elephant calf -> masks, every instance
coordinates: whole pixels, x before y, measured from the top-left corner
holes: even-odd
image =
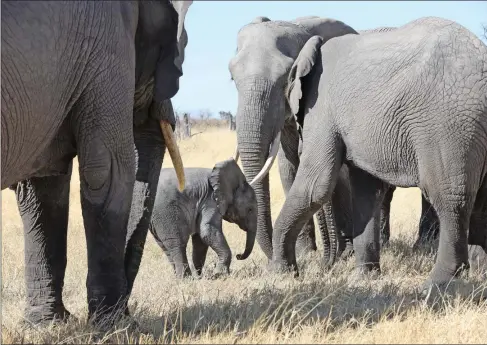
[[[186,187],[181,193],[178,189],[178,180],[174,169],[162,169],[152,217],[150,229],[157,242],[169,259],[178,277],[185,277],[191,275],[186,254],[186,247],[191,235],[193,246],[193,262],[197,275],[201,275],[209,246],[218,254],[219,262],[216,269],[218,273],[228,273],[231,260],[231,251],[222,231],[222,219],[236,224],[247,233],[245,252],[236,256],[237,260],[245,260],[251,253],[254,245],[257,225],[257,202],[253,188],[249,185],[234,158],[216,164],[213,169],[197,168],[185,168]]]

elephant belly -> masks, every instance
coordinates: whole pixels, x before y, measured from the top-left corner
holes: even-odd
[[[351,141],[347,144],[346,149],[347,154],[346,159],[346,164],[357,167],[380,179],[385,182],[398,187],[411,187],[418,186],[419,182],[419,178],[418,167],[416,161],[416,154],[412,147],[406,144],[397,144],[398,138],[389,138],[384,134],[381,138],[377,137],[374,144],[372,143],[364,145],[356,141]]]

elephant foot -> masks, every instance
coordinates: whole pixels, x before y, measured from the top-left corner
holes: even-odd
[[[214,270],[213,274],[213,278],[216,279],[218,279],[229,275],[230,273],[230,271],[229,266],[220,264],[217,264],[217,265]]]
[[[366,265],[355,268],[351,275],[350,275],[348,279],[348,283],[354,284],[355,283],[362,282],[368,280],[374,280],[379,278],[381,273],[380,265],[378,264],[373,264],[369,265]]]
[[[297,266],[298,265],[290,265],[283,261],[282,261],[273,260],[268,263],[267,269],[270,273],[277,274],[287,274],[292,273],[294,278],[298,278],[299,276],[299,272]]]
[[[24,321],[23,319],[24,326],[39,326],[43,327],[51,324],[66,323],[69,319],[74,318],[69,311],[65,308],[62,303],[54,306],[28,306],[24,313]]]

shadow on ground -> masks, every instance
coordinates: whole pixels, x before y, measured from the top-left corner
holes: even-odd
[[[288,335],[290,330],[296,329],[310,321],[314,323],[326,323],[329,333],[344,326],[351,327],[361,325],[372,326],[381,321],[395,317],[406,317],[409,310],[425,305],[419,294],[419,286],[407,289],[382,276],[375,280],[366,280],[356,284],[348,282],[347,273],[342,271],[337,278],[333,273],[325,273],[322,280],[306,281],[306,277],[289,289],[279,289],[273,286],[252,290],[248,289],[235,298],[211,302],[197,302],[192,305],[182,305],[175,311],[166,316],[148,317],[146,313],[140,313],[139,324],[144,326],[142,331],[164,342],[172,342],[180,336],[198,336],[220,332],[233,332],[236,336],[245,334],[253,329],[257,329],[261,332],[272,329],[273,331],[285,329]],[[431,262],[436,254],[436,248],[425,246],[413,249],[410,243],[400,240],[392,240],[385,250],[406,257],[417,256]],[[440,313],[448,303],[435,304],[434,312]],[[481,286],[482,282],[468,282],[470,290],[474,285]],[[265,271],[254,268],[253,273],[263,275]],[[418,266],[424,266],[423,260],[416,260]],[[432,267],[433,261],[428,264]],[[421,272],[421,267],[416,268]]]

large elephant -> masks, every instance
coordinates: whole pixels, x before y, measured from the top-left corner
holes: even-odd
[[[421,198],[421,215],[419,223],[419,228],[418,237],[415,246],[437,239],[439,234],[439,221],[435,210],[422,193]],[[386,245],[389,241],[390,235],[390,206],[394,192],[396,188],[395,186],[390,186],[390,188],[385,195],[381,211],[380,225],[381,233],[381,243]],[[372,29],[364,30],[360,30],[357,32],[361,35],[372,33],[393,31],[397,29],[397,27],[390,27],[385,26]]]
[[[235,159],[241,156],[243,168],[247,178],[255,188],[258,200],[258,243],[268,258],[272,258],[272,228],[269,187],[267,174],[277,154],[281,181],[286,195],[293,183],[298,166],[302,139],[291,114],[283,93],[285,78],[294,60],[305,41],[313,35],[320,35],[325,41],[330,38],[347,34],[358,34],[355,30],[340,21],[314,16],[297,18],[293,22],[273,21],[265,17],[258,17],[238,32],[238,47],[236,56],[230,61],[229,68],[238,90],[239,96],[237,118],[237,130],[238,148]],[[352,229],[348,174],[345,166],[341,172],[332,200],[336,211],[336,222],[327,221],[326,207],[316,213],[324,248],[325,262],[330,264],[344,251],[350,252],[351,248]],[[316,250],[314,222],[310,220],[298,235],[297,246],[298,250]],[[389,240],[389,217],[393,188],[385,200],[382,212],[382,231],[384,242]],[[427,233],[431,223],[436,223],[432,216],[430,207],[423,207],[420,228],[420,239]],[[361,32],[380,31],[389,30],[389,27]],[[269,146],[273,147],[269,155]],[[277,150],[279,143],[281,149]]]
[[[424,287],[444,286],[468,265],[468,244],[480,246],[487,252],[487,74],[487,47],[473,34],[455,22],[435,17],[426,17],[411,22],[392,31],[363,35],[348,35],[325,41],[319,36],[314,36],[306,42],[289,73],[285,93],[291,109],[303,131],[303,151],[296,177],[275,224],[273,239],[273,265],[278,270],[293,267],[297,275],[295,244],[299,230],[323,204],[329,201],[343,164],[348,165],[351,184],[354,222],[353,240],[358,275],[380,269],[379,210],[389,186],[419,187],[434,207],[440,221],[439,249],[435,265]]]
[[[112,322],[119,318],[118,307],[125,307],[141,258],[164,152],[166,145],[184,186],[184,174],[177,147],[173,141],[171,126],[175,124],[169,99],[178,91],[187,37],[183,24],[190,1],[172,5],[169,1],[141,2],[116,1],[104,2],[78,1],[27,2],[3,1],[2,6],[2,190],[8,186],[15,189],[25,234],[25,275],[27,291],[26,319],[34,323],[64,318],[69,315],[62,302],[62,292],[66,263],[67,222],[69,207],[69,186],[73,157],[78,155],[81,186],[81,201],[87,241],[88,263],[87,287],[89,316],[97,323],[107,318]]]
[[[229,64],[229,69],[238,91],[237,134],[238,149],[236,153],[240,156],[246,179],[250,181],[256,193],[258,206],[257,231],[257,242],[269,260],[272,258],[272,221],[271,217],[268,172],[279,150],[279,169],[282,183],[286,194],[291,186],[299,164],[299,136],[294,119],[289,113],[283,92],[287,75],[294,61],[305,42],[314,35],[320,35],[325,41],[334,37],[357,32],[340,21],[312,16],[300,18],[293,21],[273,21],[265,17],[258,17],[239,31],[237,39],[237,52]],[[311,219],[303,228],[298,241],[302,249],[316,250],[314,224]],[[320,229],[325,229],[325,216],[329,208],[324,208],[316,215]],[[326,238],[324,242],[336,243],[335,238]],[[332,229],[331,233],[334,234],[335,224],[329,224],[328,228]],[[336,250],[325,252],[327,257]]]

